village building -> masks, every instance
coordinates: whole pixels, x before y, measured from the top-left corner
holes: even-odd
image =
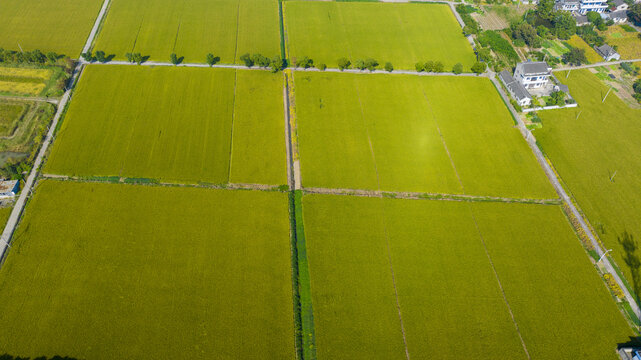
[[[547,84],[552,73],[552,69],[546,62],[541,61],[537,62],[527,62],[517,63],[514,74],[514,78],[519,82],[527,89],[534,89],[543,87]]]
[[[606,60],[604,61],[620,60],[620,54],[617,53],[610,45],[606,44],[603,44],[605,45],[595,47],[596,52]]]
[[[594,11],[598,13],[604,13],[608,9],[608,5],[606,0],[557,0],[554,7],[558,10],[562,10],[567,11],[576,12],[582,15],[586,14],[590,11]]]
[[[499,77],[505,86],[512,96],[520,106],[528,106],[531,104],[532,98],[530,94],[520,82],[516,81],[512,75],[508,71],[504,70],[499,73]]]
[[[17,180],[3,180],[5,181],[0,181],[0,199],[5,199],[14,197],[18,192],[19,190],[19,181]]]

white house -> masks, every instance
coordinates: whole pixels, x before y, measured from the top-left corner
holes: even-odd
[[[620,54],[617,53],[612,47],[607,44],[603,44],[605,45],[595,47],[596,52],[606,60],[604,61],[619,60],[620,60]]]
[[[0,199],[2,199],[11,198],[15,196],[19,190],[19,181],[17,180],[3,180],[5,181],[0,181]]]
[[[515,100],[521,106],[528,106],[531,105],[532,97],[522,84],[514,79],[514,78],[508,71],[504,70],[499,73],[499,77]]]
[[[545,62],[523,62],[517,64],[514,73],[514,78],[527,89],[534,89],[542,87],[546,85],[552,73],[552,68]]]
[[[561,10],[576,12],[583,15],[590,11],[594,11],[600,13],[605,12],[608,7],[607,0],[558,0],[555,4],[556,9]]]
[[[622,0],[613,0],[614,6],[615,4],[615,9],[612,11],[623,11],[628,10],[629,6],[627,3]]]

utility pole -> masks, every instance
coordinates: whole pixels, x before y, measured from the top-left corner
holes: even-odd
[[[571,69],[569,69],[566,75],[566,80],[568,78],[571,71]]]
[[[24,52],[19,42],[17,42],[19,48],[21,52],[21,53],[25,53]]]
[[[611,177],[610,178],[610,182],[613,182],[613,180],[615,176],[616,175],[618,170],[615,170],[615,171]]]
[[[603,104],[605,100],[610,92],[611,92],[612,88],[611,86],[610,88],[606,94],[602,101]]]
[[[578,119],[581,114],[582,110],[580,111],[579,112],[577,115],[575,120],[579,120]]]
[[[599,259],[597,262],[597,264],[606,256],[608,252],[612,251],[612,249],[608,249],[608,251],[607,249]]]

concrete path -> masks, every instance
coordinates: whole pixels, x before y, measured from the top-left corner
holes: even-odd
[[[0,95],[0,100],[6,100],[25,101],[46,102],[53,104],[58,104],[59,100],[54,98],[32,97],[9,96],[6,96]]]
[[[641,59],[632,59],[630,60],[622,60],[606,62],[602,62],[598,63],[582,65],[578,66],[564,66],[557,68],[553,69],[553,71],[561,71],[568,70],[581,69],[592,68],[601,66],[605,66],[618,64],[626,62],[641,62]]]
[[[26,180],[19,196],[10,215],[3,232],[0,236],[0,264],[2,264],[10,248],[9,243],[19,221],[27,200],[31,193],[43,160],[48,148],[51,143],[58,123],[71,97],[72,91],[75,86],[83,68],[83,64],[79,61],[74,68],[69,84],[71,85],[66,91],[60,100],[58,104],[57,110],[51,123],[48,132],[36,157],[31,171]],[[84,52],[90,49],[106,11],[109,0],[105,0],[103,6],[83,49]]]
[[[494,73],[489,73],[489,77],[495,84],[512,115],[517,119],[518,127],[542,168],[559,196],[568,206],[572,214],[578,221],[581,227],[590,240],[598,256],[600,257],[605,253],[585,220],[574,204],[559,181],[555,173],[547,161],[536,143],[536,139],[529,129],[528,130],[519,115],[509,101],[509,97],[505,94]],[[601,261],[607,272],[611,274],[624,293],[627,300],[637,317],[641,318],[641,311],[635,299],[615,270],[607,256],[603,258]]]

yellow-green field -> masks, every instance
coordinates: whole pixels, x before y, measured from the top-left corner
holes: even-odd
[[[637,59],[641,58],[641,39],[639,36],[640,32],[627,32],[618,26],[610,26],[603,34],[605,37],[608,44],[618,47],[617,51],[621,56],[622,59]]]
[[[186,62],[205,62],[206,54],[211,53],[219,57],[222,63],[237,63],[243,53],[260,53],[271,58],[280,54],[280,44],[278,6],[277,0],[205,0],[179,1],[163,0],[151,2],[146,0],[112,0],[110,9],[95,45],[95,50],[103,50],[108,54],[114,54],[116,59],[124,59],[127,53],[140,53],[144,56],[149,56],[151,60],[168,62],[171,53],[175,53]]]
[[[155,179],[160,181],[197,183],[202,182],[221,184],[232,182],[277,185],[286,184],[286,160],[282,95],[283,75],[260,71],[199,68],[142,67],[134,66],[89,66],[83,73],[45,168],[50,173],[78,176],[111,176]]]
[[[287,195],[276,192],[240,191],[86,183],[61,182],[49,180],[40,184],[14,237],[12,248],[0,272],[0,320],[3,330],[0,334],[0,352],[23,358],[56,355],[81,359],[168,358],[211,359],[215,358],[268,359],[295,359],[289,229]]]
[[[52,51],[75,58],[79,56],[100,10],[103,0],[57,0],[53,1],[31,0],[1,0],[0,5],[0,48],[19,50],[29,51],[38,49],[46,53]]]
[[[455,63],[461,63],[467,72],[475,60],[473,50],[463,35],[461,28],[448,6],[443,4],[395,4],[352,2],[285,1],[284,12],[288,52],[288,57],[293,59],[308,56],[317,63],[324,63],[331,67],[336,67],[338,59],[343,57],[351,59],[352,63],[359,59],[374,58],[382,65],[389,61],[398,69],[414,69],[415,62],[441,61],[448,72]]]
[[[627,230],[638,242],[641,235],[641,219],[638,215],[641,208],[641,159],[638,155],[638,140],[641,136],[641,128],[638,123],[641,118],[641,110],[630,108],[612,92],[602,104],[602,100],[608,90],[595,75],[587,70],[573,70],[567,80],[564,72],[557,74],[558,78],[569,86],[570,92],[579,105],[578,109],[566,109],[541,112],[539,114],[543,121],[543,127],[535,132],[538,141],[601,239],[607,249],[613,249],[612,255],[631,283],[634,273],[639,271],[627,266],[626,259],[641,257],[641,250],[627,251],[619,240]]]
[[[303,198],[303,213],[311,282],[317,355],[319,359],[407,359],[406,350],[411,359],[462,359],[473,353],[475,359],[527,359],[524,346],[532,359],[569,359],[578,353],[585,359],[619,359],[614,350],[617,343],[627,342],[632,333],[558,206],[369,198],[345,196],[308,195]]]
[[[394,76],[295,72],[296,111],[302,182],[304,187],[317,187],[478,195],[523,198],[556,198],[555,193],[518,130],[491,82],[487,78]]]
[[[573,35],[567,42],[569,44],[574,47],[585,50],[585,54],[587,59],[589,63],[593,63],[604,62],[605,60],[590,46],[581,38],[577,35]]]

